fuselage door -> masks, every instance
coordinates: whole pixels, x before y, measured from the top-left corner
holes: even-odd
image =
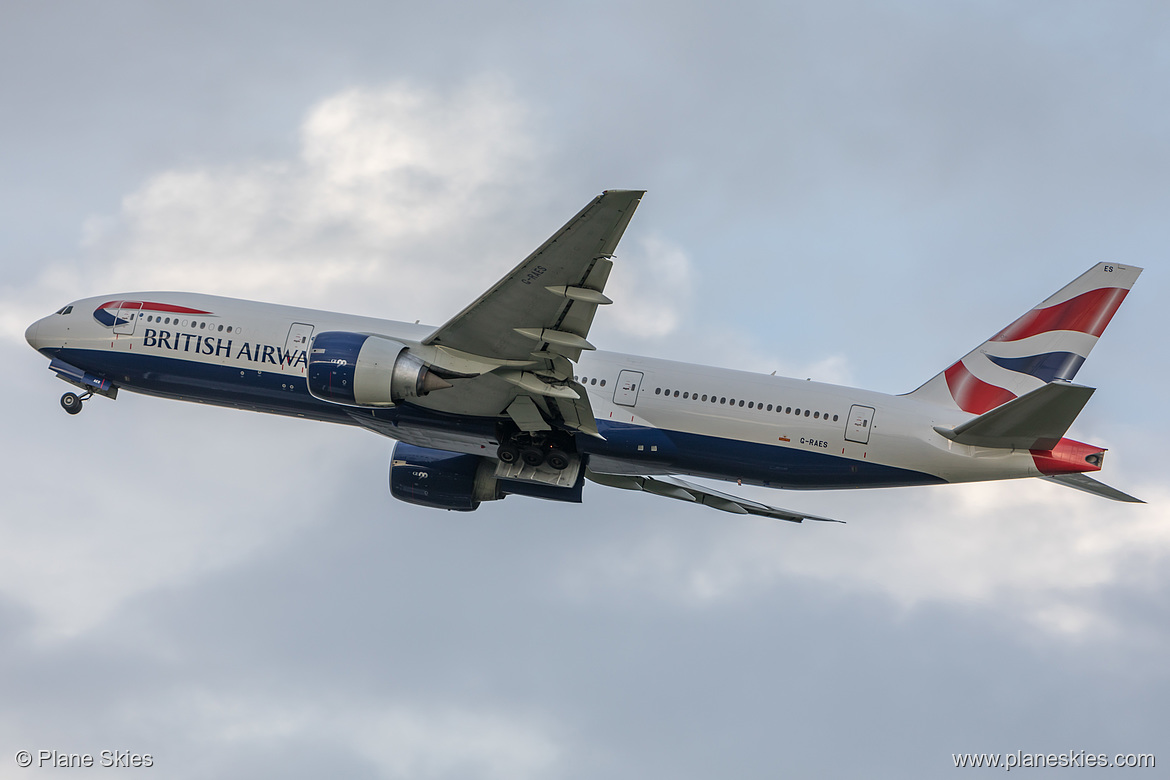
[[[643,377],[643,373],[630,370],[621,370],[618,376],[614,393],[614,403],[621,406],[635,407],[638,393]]]
[[[852,405],[847,421],[845,439],[852,442],[867,444],[869,439],[875,409],[871,407],[858,405]]]
[[[136,322],[140,315],[142,306],[142,302],[130,301],[122,301],[117,312],[115,324],[113,330],[114,334],[127,335],[131,335],[134,333]]]
[[[302,368],[302,372],[307,363],[307,351],[314,329],[313,324],[295,323],[291,327],[285,345],[286,365],[293,366],[299,364]],[[302,353],[306,353],[303,359],[299,357]]]

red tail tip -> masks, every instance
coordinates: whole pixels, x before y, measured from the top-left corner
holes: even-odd
[[[1044,475],[1052,475],[1100,471],[1105,449],[1066,438],[1062,438],[1052,450],[1045,451],[1035,450],[1031,451],[1037,469]]]

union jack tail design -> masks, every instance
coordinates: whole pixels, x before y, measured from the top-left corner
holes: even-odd
[[[1055,380],[1071,381],[1127,295],[1142,270],[1138,267],[1100,263],[1015,321],[912,393],[932,402],[953,406],[973,414],[980,415],[1032,390]]]

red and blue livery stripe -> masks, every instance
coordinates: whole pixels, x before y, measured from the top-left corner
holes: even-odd
[[[211,312],[192,308],[156,302],[140,301],[115,300],[101,304],[93,313],[95,320],[104,326],[111,327],[125,324],[130,321],[120,316],[120,312],[148,312],[193,315],[214,316]]]

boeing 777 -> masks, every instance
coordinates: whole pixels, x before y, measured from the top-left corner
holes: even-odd
[[[685,476],[788,489],[874,488],[1038,477],[1123,502],[1138,500],[1087,475],[1101,469],[1105,449],[1064,437],[1094,391],[1072,380],[1143,269],[1099,263],[913,391],[900,395],[596,350],[587,337],[598,308],[612,303],[604,293],[617,246],[644,192],[607,190],[486,292],[438,328],[187,292],[119,293],[74,301],[28,327],[26,338],[58,377],[84,391],[64,393],[60,404],[73,415],[94,395],[116,398],[120,390],[363,427],[396,440],[389,476],[391,494],[413,504],[464,511],[512,495],[580,503],[585,482],[645,491],[726,511],[795,521],[829,519],[765,504],[683,480]]]

